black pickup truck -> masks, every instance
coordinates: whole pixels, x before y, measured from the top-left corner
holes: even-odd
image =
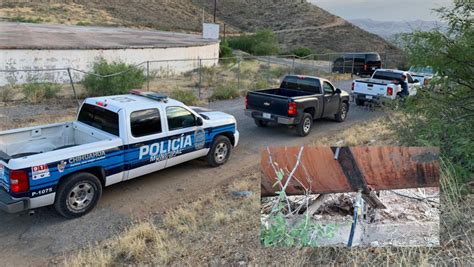
[[[279,88],[273,89],[267,89],[249,92],[246,97],[245,102],[246,109],[245,114],[253,118],[257,126],[264,127],[270,122],[292,126],[296,126],[297,132],[300,136],[305,136],[310,133],[314,119],[323,118],[332,118],[339,122],[345,121],[349,107],[349,94],[337,88],[328,80],[321,78],[309,76],[301,76],[289,75],[285,76]]]

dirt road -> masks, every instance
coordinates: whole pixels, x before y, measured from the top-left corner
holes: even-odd
[[[196,160],[133,180],[111,186],[106,189],[96,209],[86,216],[75,220],[66,220],[55,213],[52,208],[43,208],[36,210],[34,215],[30,215],[26,212],[12,215],[0,212],[0,266],[23,265],[37,265],[46,261],[54,256],[101,241],[117,233],[136,219],[151,216],[158,218],[162,212],[175,206],[180,203],[192,202],[202,194],[231,178],[238,177],[259,163],[259,147],[267,145],[295,145],[309,143],[317,137],[327,135],[361,122],[372,120],[380,116],[381,112],[370,112],[351,104],[347,120],[343,123],[326,120],[316,121],[312,133],[304,138],[298,137],[293,130],[282,126],[277,126],[265,128],[257,128],[252,120],[244,115],[243,99],[234,100],[212,103],[210,107],[215,110],[219,110],[232,114],[237,118],[241,139],[240,145],[234,150],[229,162],[224,166],[217,168],[209,168],[204,161]],[[347,90],[350,86],[350,82],[335,82],[339,88]]]

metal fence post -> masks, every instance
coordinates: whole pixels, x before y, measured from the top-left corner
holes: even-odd
[[[241,57],[238,57],[238,65],[237,80],[237,85],[240,91],[241,86],[240,88],[240,80],[241,76],[240,78],[241,74],[240,71]]]
[[[295,68],[295,57],[293,54],[292,59],[293,57],[292,62],[292,68],[291,72],[293,75]]]
[[[199,57],[198,59],[199,69],[199,76],[198,93],[198,97],[201,101],[201,91],[202,75],[202,61]]]
[[[73,90],[74,96],[78,105],[78,110],[80,106],[80,102],[79,102],[77,94],[75,88],[74,84],[70,70],[70,68],[67,68],[68,75],[70,80],[70,84],[71,84]]]
[[[149,82],[150,78],[149,73],[149,63],[151,62],[147,61],[147,77],[146,75],[147,79],[147,91],[149,91]]]
[[[355,60],[355,56],[353,53],[352,62],[352,67],[351,74],[351,78],[353,78],[354,70]]]

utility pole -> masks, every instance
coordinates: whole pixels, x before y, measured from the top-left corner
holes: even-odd
[[[214,0],[214,23],[216,23],[216,14],[217,4],[217,0]]]

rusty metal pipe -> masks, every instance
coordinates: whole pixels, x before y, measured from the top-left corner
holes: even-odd
[[[386,147],[361,147],[341,148],[338,156],[335,158],[335,148],[327,147],[305,147],[300,160],[300,164],[295,172],[286,189],[287,195],[301,195],[307,192],[320,194],[327,193],[336,193],[381,190],[428,187],[439,187],[439,148],[433,147]],[[263,175],[261,185],[261,197],[273,196],[281,189],[279,185],[273,186],[277,181],[275,169],[284,171],[286,175],[283,179],[282,184],[286,183],[289,173],[295,165],[300,147],[271,147],[261,149],[261,168]]]

